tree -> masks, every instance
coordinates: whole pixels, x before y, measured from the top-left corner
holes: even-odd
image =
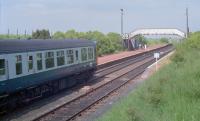
[[[36,31],[32,33],[32,38],[35,39],[50,39],[51,37],[50,38],[50,34],[49,30],[48,30],[42,29],[44,30],[36,30]]]
[[[72,29],[73,30],[68,30],[68,31],[64,33],[62,32],[58,32],[54,33],[53,38],[56,39],[85,39],[98,42],[97,43],[97,47],[98,55],[101,55],[108,54],[120,51],[123,49],[121,41],[121,36],[119,34],[111,32],[106,35],[104,33],[97,31],[80,32],[76,32],[76,31]]]
[[[65,39],[66,37],[65,38],[65,33],[59,31],[55,33],[54,32],[53,39]]]
[[[86,39],[86,34],[84,32],[81,32],[77,33],[79,39]]]
[[[169,43],[169,40],[166,38],[161,38],[160,41],[162,43]]]
[[[147,40],[144,36],[140,35],[138,35],[134,38],[138,41],[139,41],[140,44],[147,44]]]
[[[65,34],[65,38],[72,39],[77,39],[78,38],[78,34],[75,30],[71,29],[73,30],[68,30]]]
[[[119,51],[123,50],[122,39],[121,40],[121,35],[116,33],[111,32],[107,34],[108,39],[111,41],[112,45],[115,49],[115,51]]]

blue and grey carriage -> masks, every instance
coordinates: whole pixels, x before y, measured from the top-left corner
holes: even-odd
[[[71,40],[0,40],[0,108],[7,104],[11,105],[15,105],[19,102],[27,102],[34,99],[42,96],[46,94],[52,93],[72,86],[80,82],[77,81],[84,81],[84,79],[75,80],[71,77],[81,76],[86,77],[90,76],[96,68],[97,61],[96,60],[96,45],[94,41],[73,39]]]

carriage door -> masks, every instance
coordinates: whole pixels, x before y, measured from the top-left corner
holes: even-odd
[[[7,73],[8,75],[7,70],[7,63],[6,59],[2,56],[0,54],[0,81],[6,80],[8,77],[8,76]]]
[[[75,61],[76,64],[78,64],[80,59],[78,58],[80,58],[79,55],[80,57],[79,50],[80,49],[74,49]]]
[[[31,74],[34,72],[34,57],[33,53],[28,53],[27,60],[27,65],[28,73]]]

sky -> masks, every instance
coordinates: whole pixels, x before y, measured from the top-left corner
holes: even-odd
[[[119,0],[121,1],[115,0],[0,0],[0,34],[6,34],[9,28],[10,33],[16,33],[17,29],[22,34],[25,30],[29,33],[38,29],[49,29],[51,33],[58,31],[62,31],[64,32],[71,29],[82,32],[98,30],[104,33],[112,32],[116,32],[120,33],[121,29],[120,20],[120,9],[123,8],[124,10],[124,32],[127,33],[140,28],[177,28],[186,31],[186,23],[185,10],[187,6],[189,9],[189,23],[191,31],[196,31],[200,30],[200,0]]]

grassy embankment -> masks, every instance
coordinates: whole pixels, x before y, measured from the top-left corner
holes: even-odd
[[[191,35],[191,37],[181,44],[177,45],[177,50],[175,54],[171,58],[171,63],[168,65],[161,68],[159,72],[156,73],[146,81],[127,97],[119,102],[109,111],[101,118],[97,121],[200,121],[200,32],[196,32]]]

